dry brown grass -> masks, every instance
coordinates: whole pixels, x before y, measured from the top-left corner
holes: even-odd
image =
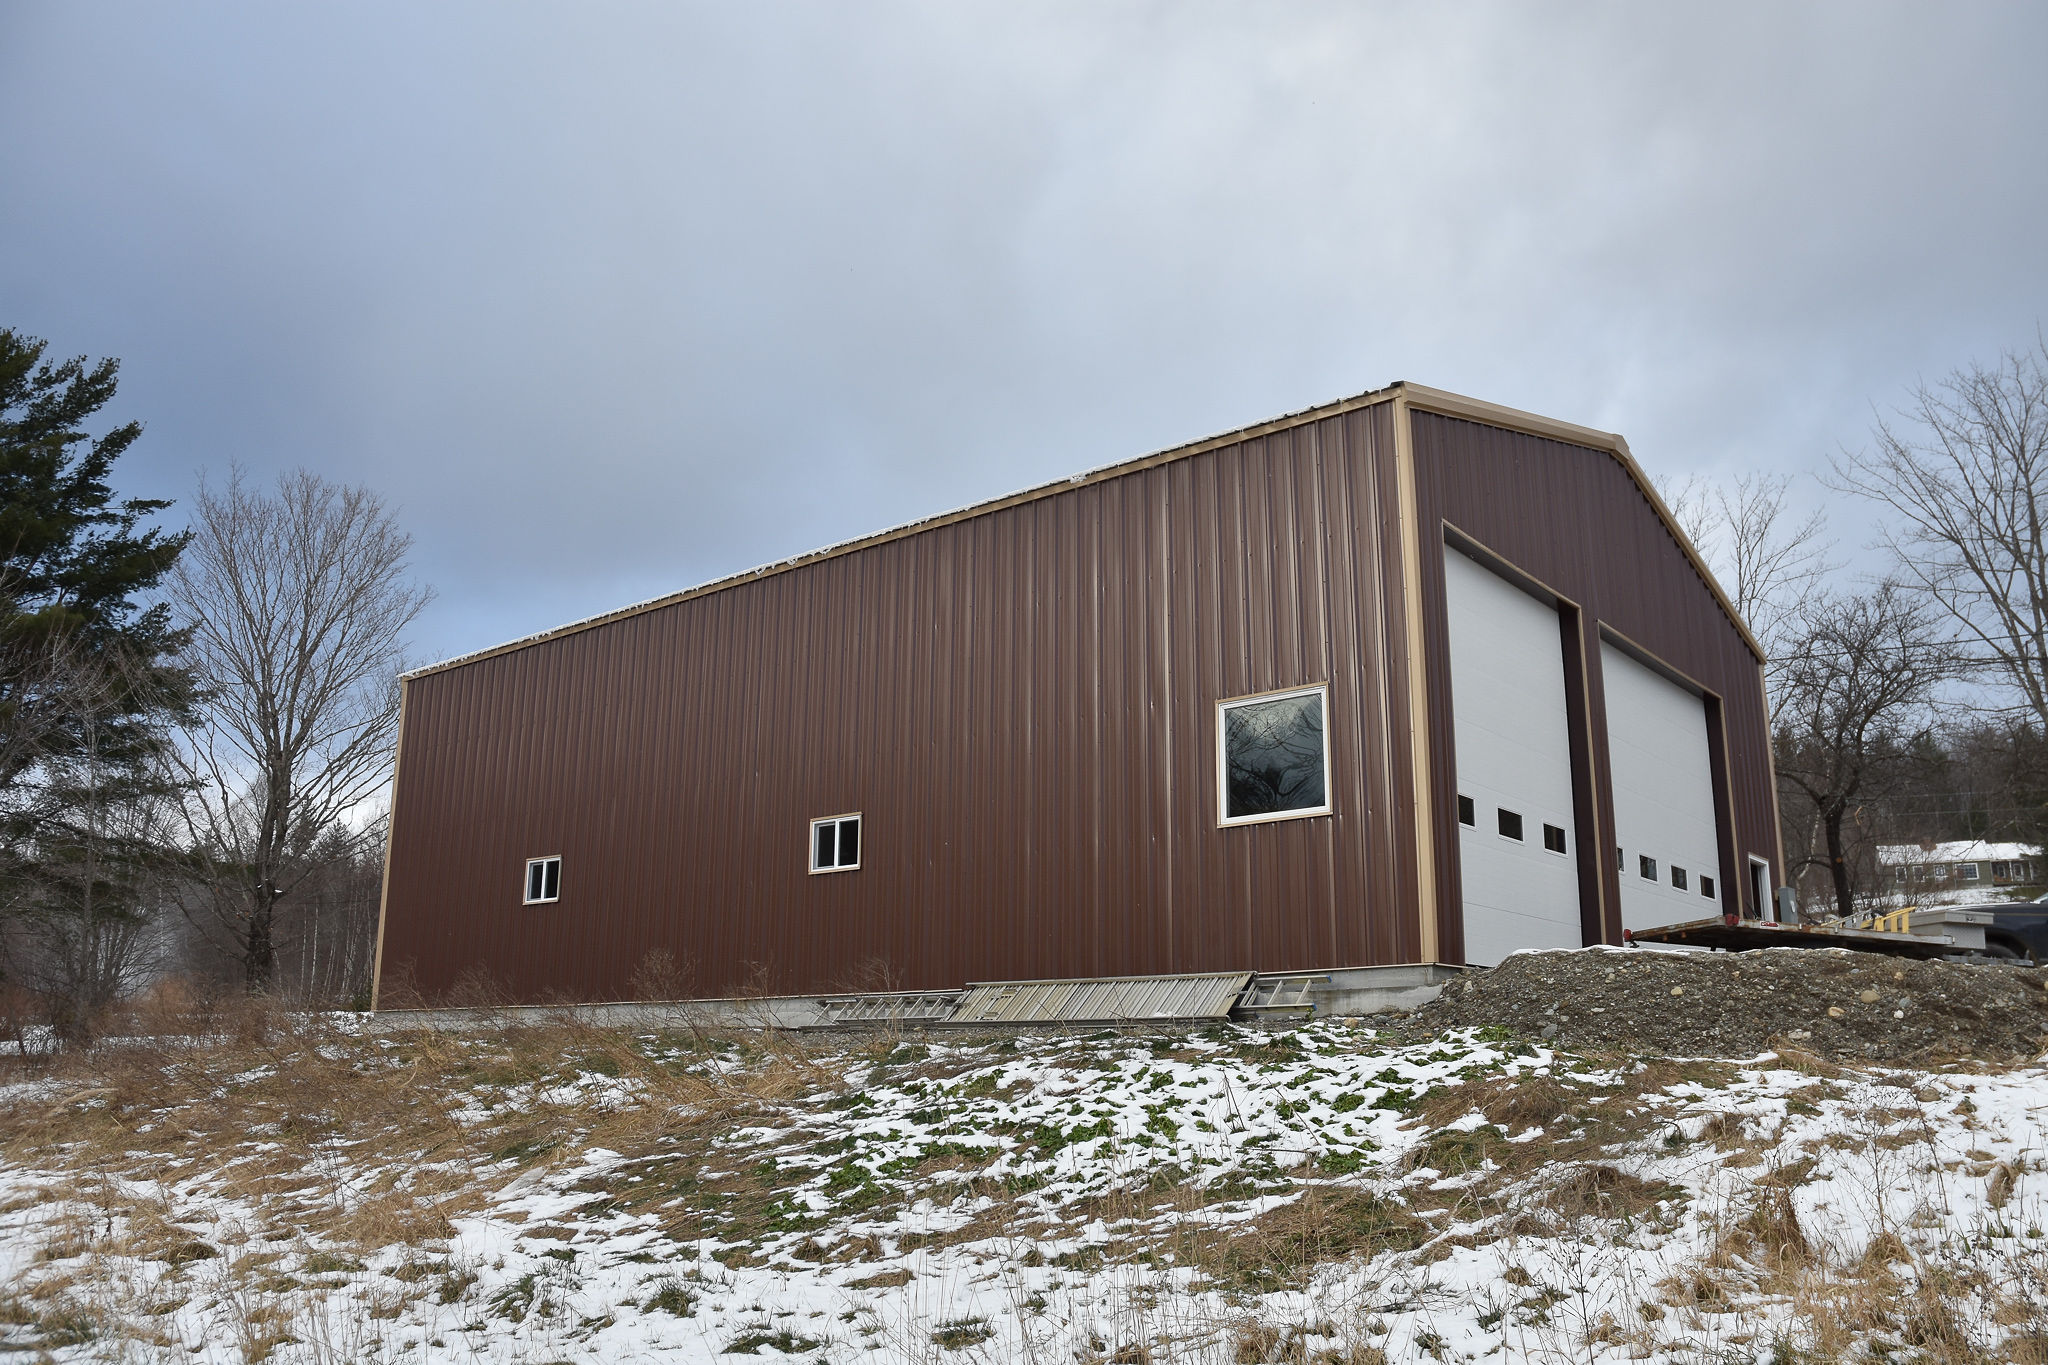
[[[1210,1294],[1229,1310],[1206,1327],[1217,1347],[1247,1361],[1363,1362],[1432,1352],[1346,1320],[1342,1332],[1244,1313],[1259,1295],[1311,1296],[1335,1274],[1428,1275],[1437,1260],[1474,1251],[1608,1247],[1673,1232],[1681,1214],[1700,1214],[1706,1252],[1639,1298],[1550,1329],[1585,1343],[1636,1345],[1754,1309],[1760,1297],[1799,1305],[1796,1361],[1852,1359],[1855,1341],[1909,1339],[1919,1359],[1958,1363],[1987,1338],[1981,1316],[2024,1312],[2023,1266],[1967,1282],[1920,1242],[1891,1233],[1837,1255],[1826,1223],[1793,1202],[1817,1164],[1841,1168],[1832,1148],[1774,1148],[1767,1125],[1721,1120],[1688,1142],[1677,1127],[1693,1102],[1663,1091],[1725,1073],[1714,1064],[1668,1063],[1445,1083],[1409,1108],[1402,1134],[1419,1145],[1368,1166],[1320,1164],[1315,1142],[1291,1149],[1305,1164],[1276,1169],[1267,1146],[1221,1179],[1115,1143],[1092,1158],[1108,1179],[1050,1203],[961,1129],[937,1127],[875,1182],[875,1158],[850,1144],[862,1096],[846,1092],[843,1074],[868,1064],[920,1106],[963,1096],[1000,1102],[995,1073],[1014,1045],[970,1058],[895,1030],[827,1039],[689,1028],[658,1041],[584,1023],[571,1011],[501,1013],[463,1031],[363,1035],[338,1022],[169,995],[151,1004],[162,1041],[29,1065],[40,1086],[0,1103],[0,1159],[44,1179],[36,1199],[64,1212],[43,1222],[45,1270],[0,1308],[45,1342],[160,1331],[128,1287],[89,1268],[129,1259],[164,1269],[149,1302],[216,1301],[244,1359],[292,1357],[283,1336],[310,1329],[279,1306],[353,1277],[359,1313],[379,1322],[489,1307],[504,1269],[445,1245],[455,1219],[480,1212],[515,1223],[498,1198],[515,1176],[549,1168],[549,1188],[587,1201],[522,1222],[514,1242],[528,1258],[592,1256],[586,1228],[644,1212],[675,1242],[716,1241],[716,1260],[765,1275],[822,1274],[861,1294],[935,1294],[969,1263],[1127,1284],[1128,1304]],[[1979,1181],[1991,1207],[2024,1228],[2037,1203],[2022,1162],[1978,1151],[1933,1178]],[[1887,1092],[1863,1092],[1839,1136],[1874,1152],[1872,1173],[1920,1169],[1878,1140],[1923,1116]],[[1498,1310],[1513,1322],[1542,1316],[1576,1273],[1559,1265],[1503,1275]],[[1674,1171],[1690,1163],[1753,1167],[1728,1208],[1630,1171]],[[1118,1330],[1069,1359],[1186,1358]],[[962,1216],[942,1231],[891,1223],[912,1200],[954,1201]],[[1032,1065],[1091,1070],[1096,1049],[1033,1045]],[[1859,1082],[1817,1076],[1793,1101],[1816,1108]],[[956,1269],[913,1277],[901,1258],[920,1248]],[[837,1174],[826,1211],[791,1196]],[[767,1141],[732,1140],[734,1126],[772,1130]],[[601,1168],[579,1164],[592,1147],[619,1155]],[[2005,1358],[2048,1365],[2025,1341]],[[1004,1131],[1028,1148],[1036,1118]],[[1930,1294],[1976,1305],[1966,1311],[1922,1302]],[[1261,1040],[1247,1051],[1285,1057],[1289,1049]],[[676,1248],[641,1247],[650,1264]]]
[[[751,1039],[749,1064],[725,1072],[676,1065],[618,1031],[585,1025],[566,1012],[456,1035],[427,1030],[368,1036],[322,1016],[294,1016],[256,1002],[197,1001],[163,993],[137,1011],[159,1040],[14,1065],[42,1083],[34,1093],[0,1106],[0,1159],[61,1177],[101,1177],[99,1185],[76,1184],[78,1195],[143,1236],[176,1221],[175,1208],[135,1208],[105,1178],[113,1176],[248,1200],[268,1214],[254,1237],[285,1231],[363,1250],[446,1237],[448,1220],[479,1207],[496,1172],[553,1164],[596,1145],[631,1156],[656,1154],[741,1115],[757,1115],[825,1078],[799,1039]],[[683,1039],[700,1059],[712,1048],[739,1049],[731,1039]]]

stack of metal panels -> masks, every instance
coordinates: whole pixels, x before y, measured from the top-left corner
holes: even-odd
[[[1250,971],[1183,975],[981,983],[970,983],[946,1023],[1113,1023],[1145,1020],[1226,1019],[1254,976]]]
[[[961,991],[930,991],[862,994],[824,998],[823,1002],[830,1024],[893,1023],[933,1023],[948,1021],[962,996]]]
[[[1293,975],[1259,975],[1240,998],[1237,1007],[1240,1011],[1256,1014],[1281,1013],[1313,1013],[1315,1008],[1312,993],[1316,988],[1326,986],[1330,980],[1327,974],[1297,974]]]

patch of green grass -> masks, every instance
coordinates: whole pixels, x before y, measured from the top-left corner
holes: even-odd
[[[1090,1124],[1078,1125],[1071,1129],[1062,1129],[1056,1125],[1041,1125],[1033,1131],[1031,1140],[1043,1156],[1050,1158],[1066,1147],[1111,1135],[1112,1129],[1111,1121],[1104,1118]]]
[[[452,1271],[445,1276],[437,1288],[436,1299],[439,1304],[446,1305],[452,1304],[461,1299],[476,1282],[478,1277],[473,1271]]]
[[[697,1296],[672,1277],[665,1277],[656,1283],[655,1291],[642,1306],[646,1312],[662,1311],[679,1318],[693,1317]]]
[[[724,1347],[724,1354],[758,1354],[765,1346],[787,1355],[801,1354],[819,1350],[825,1343],[820,1340],[801,1336],[787,1329],[780,1329],[771,1333],[763,1328],[741,1333]]]
[[[931,1332],[931,1340],[937,1345],[948,1350],[961,1350],[985,1342],[994,1335],[994,1328],[984,1319],[977,1316],[951,1320],[940,1324]]]
[[[529,1272],[513,1284],[500,1291],[489,1300],[489,1306],[498,1316],[516,1324],[522,1323],[532,1309],[537,1291],[537,1274]]]
[[[524,1164],[556,1148],[560,1140],[555,1136],[536,1136],[511,1143],[493,1153],[493,1161]]]
[[[1432,1134],[1414,1160],[1414,1166],[1431,1168],[1448,1177],[1467,1173],[1481,1168],[1505,1143],[1505,1134],[1492,1124],[1470,1129],[1444,1129]]]
[[[301,1268],[305,1274],[361,1273],[366,1267],[362,1261],[330,1252],[315,1252],[304,1259]]]

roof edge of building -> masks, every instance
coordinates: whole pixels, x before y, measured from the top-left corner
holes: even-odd
[[[1622,436],[1404,381],[1396,381],[1384,387],[1086,471],[805,552],[410,670],[400,676],[409,680],[445,672],[754,581],[1088,485],[1139,472],[1212,450],[1399,399],[1409,407],[1496,426],[1603,451],[1615,457],[1642,492],[1744,641],[1761,663],[1764,653],[1701,556],[1630,452]]]
[[[1616,458],[1655,512],[1760,665],[1766,661],[1765,651],[1678,520],[1635,458],[1623,436],[1404,381],[1390,387],[1411,407],[1605,451]]]

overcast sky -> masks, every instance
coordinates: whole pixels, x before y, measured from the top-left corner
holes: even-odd
[[[1918,379],[2032,340],[2048,312],[2048,5],[1676,6],[930,3],[123,5],[0,2],[0,322],[124,364],[119,416],[148,426],[120,475],[124,491],[179,498],[237,460],[259,475],[300,464],[384,491],[417,539],[416,569],[440,591],[414,642],[418,658],[439,658],[920,516],[1406,378],[1622,433],[1654,475],[1812,467]],[[1866,533],[1853,509],[1835,514],[1847,540]]]

